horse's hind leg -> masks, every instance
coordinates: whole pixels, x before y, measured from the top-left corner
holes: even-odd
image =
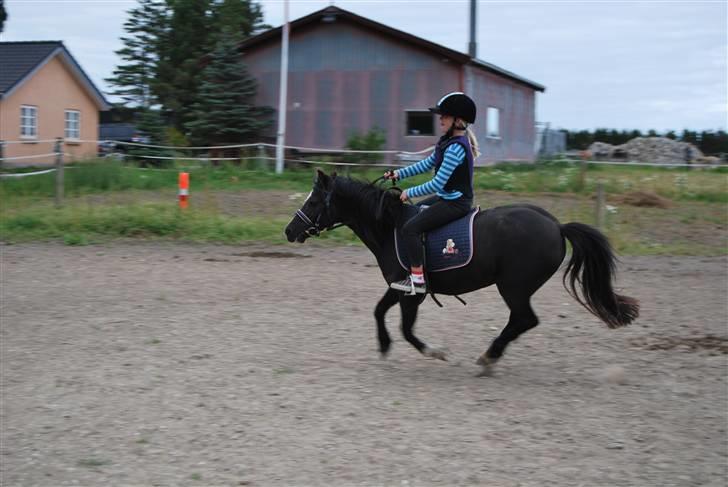
[[[392,342],[385,323],[385,316],[388,310],[399,301],[399,293],[395,290],[389,289],[376,305],[374,314],[377,325],[377,336],[380,354],[385,358],[389,350]]]
[[[530,299],[533,292],[526,292],[522,289],[518,289],[515,287],[507,287],[499,284],[498,287],[500,292],[511,312],[508,323],[499,336],[495,338],[486,352],[477,359],[477,364],[487,366],[494,364],[503,354],[509,343],[518,338],[521,334],[538,325],[539,321],[530,304]]]

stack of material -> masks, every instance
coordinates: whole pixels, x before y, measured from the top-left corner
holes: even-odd
[[[621,160],[664,164],[695,163],[710,163],[712,158],[705,158],[700,150],[692,144],[661,137],[637,137],[624,144],[616,146],[601,142],[594,142],[588,149],[594,159],[599,160]]]

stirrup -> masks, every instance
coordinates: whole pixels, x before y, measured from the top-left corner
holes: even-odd
[[[412,282],[410,278],[407,278],[406,280],[394,282],[390,284],[390,288],[401,291],[403,291],[409,295],[424,294],[427,292],[426,286],[424,283],[419,285]]]

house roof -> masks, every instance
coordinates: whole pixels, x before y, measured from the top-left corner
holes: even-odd
[[[110,105],[102,94],[66,48],[61,41],[24,41],[22,42],[0,42],[0,90],[0,99],[7,97],[54,57],[58,56],[88,93],[95,101],[101,110],[108,110]]]
[[[330,6],[290,22],[290,29],[292,30],[306,26],[320,23],[324,21],[334,21],[338,18],[345,19],[369,29],[421,48],[430,52],[434,52],[462,65],[468,64],[480,69],[491,72],[519,83],[541,92],[545,92],[545,86],[522,77],[488,62],[472,57],[466,54],[374,21],[335,6]],[[267,42],[280,39],[283,25],[260,33],[245,40],[239,46],[241,50],[249,49]]]

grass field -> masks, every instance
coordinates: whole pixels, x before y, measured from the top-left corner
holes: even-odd
[[[56,239],[72,245],[81,245],[118,237],[165,238],[232,243],[250,241],[282,242],[282,229],[310,189],[314,174],[312,168],[287,170],[283,175],[262,171],[250,171],[234,166],[186,168],[182,167],[165,170],[147,170],[102,161],[75,166],[65,171],[66,205],[58,210],[53,207],[55,174],[0,179],[0,238],[8,242],[47,239]],[[500,165],[476,170],[474,181],[478,203],[485,207],[508,203],[529,202],[545,207],[562,221],[579,221],[595,224],[593,195],[598,182],[604,185],[608,204],[606,232],[618,252],[635,255],[648,254],[714,255],[726,253],[728,174],[725,169],[691,170],[614,166],[591,166],[583,176],[579,167],[565,163],[546,163],[533,165]],[[185,168],[190,172],[192,207],[181,213],[176,206],[177,173]],[[671,205],[668,209],[635,207],[624,202],[636,190],[661,196]],[[346,228],[327,235],[324,241],[337,244],[357,242]],[[351,176],[364,180],[374,180],[384,171],[377,169],[351,171]],[[403,187],[425,180],[427,175],[402,182]]]

